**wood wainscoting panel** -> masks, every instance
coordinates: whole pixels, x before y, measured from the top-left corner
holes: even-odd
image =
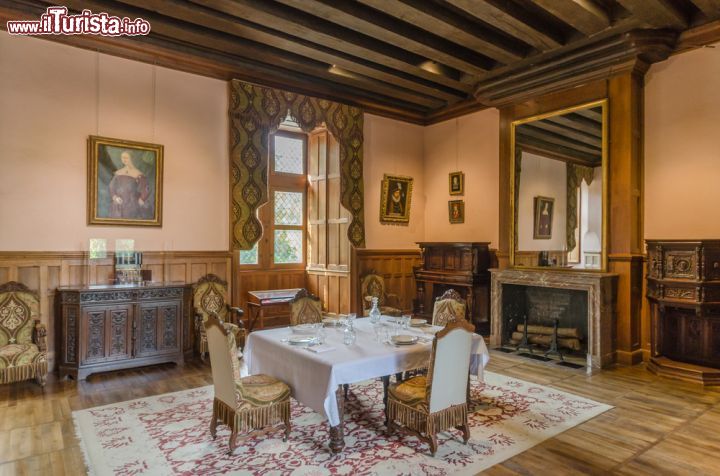
[[[416,292],[413,268],[420,265],[421,257],[419,249],[353,249],[352,260],[351,311],[362,315],[362,298],[359,291],[361,277],[373,270],[384,277],[386,288],[386,292],[396,294],[399,298],[402,309],[406,311],[412,311]]]
[[[40,295],[40,319],[48,328],[48,357],[52,369],[55,365],[56,334],[55,329],[55,289],[60,286],[77,286],[110,283],[113,278],[113,270],[114,254],[108,253],[106,258],[90,259],[86,252],[0,252],[0,284],[13,280],[21,282]],[[151,269],[153,282],[172,281],[186,283],[194,282],[201,276],[194,276],[204,270],[210,271],[231,282],[231,253],[226,251],[199,251],[161,252],[149,251],[143,253],[143,269]]]

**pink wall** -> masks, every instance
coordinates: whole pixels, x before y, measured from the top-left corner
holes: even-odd
[[[499,112],[495,109],[488,109],[437,124],[426,127],[424,131],[424,168],[426,201],[425,216],[426,226],[425,241],[491,241],[491,247],[497,247],[498,239],[499,199]],[[448,200],[464,199],[466,215],[464,224],[450,224],[448,217]],[[448,195],[448,174],[455,171],[465,172],[465,197]]]
[[[720,44],[713,48],[703,48],[676,56],[662,63],[652,66],[646,78],[645,101],[645,237],[649,239],[671,239],[720,238],[720,222],[717,209],[720,202],[720,138],[718,134],[720,119]]]
[[[225,82],[122,59],[34,38],[16,37],[0,32],[0,222],[0,251],[70,251],[87,249],[88,238],[135,238],[138,250],[226,250],[228,246],[228,159],[227,88]],[[165,148],[163,214],[163,228],[86,226],[86,141],[89,134],[163,144]]]
[[[364,114],[364,171],[365,207],[366,247],[377,249],[398,249],[417,248],[416,241],[423,241],[425,233],[425,209],[426,205],[423,160],[423,127],[377,116]],[[383,225],[379,223],[379,207],[381,191],[381,183],[384,174],[401,175],[414,177],[410,216],[409,226]]]

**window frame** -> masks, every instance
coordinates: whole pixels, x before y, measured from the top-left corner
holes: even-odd
[[[268,136],[268,202],[258,210],[258,220],[262,223],[263,234],[257,244],[258,248],[258,264],[246,264],[240,263],[240,256],[238,251],[236,261],[240,270],[267,269],[265,270],[277,269],[296,270],[305,269],[307,261],[307,228],[308,184],[307,172],[308,168],[308,137],[306,133],[284,129],[280,129]],[[302,174],[275,171],[275,138],[278,136],[302,140],[303,144]],[[275,225],[275,191],[302,193],[302,225]],[[275,245],[275,230],[284,230],[300,230],[302,234],[302,244],[301,261],[297,263],[276,263],[274,251]]]

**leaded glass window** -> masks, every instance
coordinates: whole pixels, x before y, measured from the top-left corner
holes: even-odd
[[[303,230],[298,230],[284,229],[282,230],[275,230],[274,237],[274,259],[276,264],[303,263]]]
[[[259,261],[258,258],[258,243],[256,243],[252,249],[248,250],[241,250],[239,254],[240,254],[240,264],[245,265],[257,265]]]
[[[301,175],[304,173],[305,151],[305,141],[299,138],[280,135],[274,135],[274,171],[277,173],[284,173]]]
[[[274,191],[274,221],[275,225],[289,225],[302,226],[303,222],[303,198],[304,194],[300,192]]]

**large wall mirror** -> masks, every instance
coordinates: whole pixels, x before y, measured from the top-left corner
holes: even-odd
[[[511,240],[511,262],[513,266],[561,268],[571,270],[605,270],[607,163],[607,101],[603,100],[513,122],[511,129],[512,139],[511,190],[513,217]]]

